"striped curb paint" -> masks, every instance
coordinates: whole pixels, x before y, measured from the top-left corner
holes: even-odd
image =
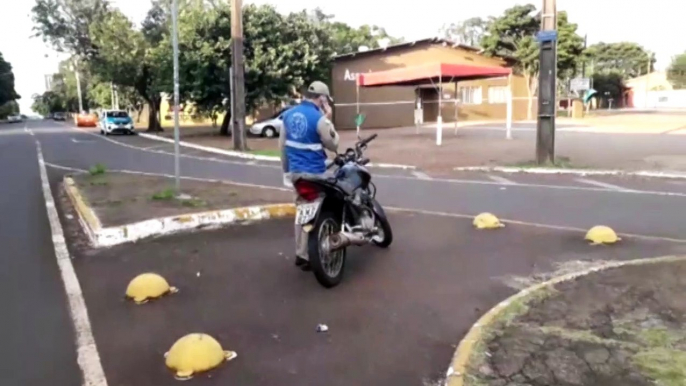
[[[509,310],[512,304],[516,302],[528,302],[535,295],[552,287],[557,284],[573,280],[594,273],[627,266],[636,266],[652,264],[686,261],[686,256],[679,256],[671,255],[662,257],[646,258],[626,261],[610,262],[606,264],[577,272],[559,276],[544,282],[529,287],[502,301],[487,312],[473,325],[459,344],[447,371],[444,386],[466,386],[464,377],[468,368],[476,346],[483,341],[485,331],[499,321],[504,312]]]
[[[475,166],[471,167],[456,167],[452,169],[455,171],[467,171],[490,172],[513,173],[544,174],[552,174],[586,176],[630,176],[655,178],[676,179],[686,179],[686,173],[674,172],[642,171],[602,170],[604,169],[571,169],[535,167],[530,168],[514,167],[498,167]]]
[[[64,177],[64,184],[68,195],[78,215],[79,220],[91,243],[95,247],[107,247],[139,240],[150,237],[170,234],[197,229],[212,229],[231,224],[240,224],[263,220],[294,217],[295,213],[295,206],[291,203],[265,205],[210,211],[151,219],[119,226],[103,227],[97,216],[80,193],[72,178]]]

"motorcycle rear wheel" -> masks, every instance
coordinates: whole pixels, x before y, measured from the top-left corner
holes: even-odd
[[[324,209],[319,214],[314,227],[308,234],[308,254],[310,265],[317,281],[326,288],[332,288],[338,285],[342,281],[343,277],[346,259],[346,247],[333,252],[325,252],[324,244],[328,242],[328,236],[341,231],[340,215],[329,209]]]

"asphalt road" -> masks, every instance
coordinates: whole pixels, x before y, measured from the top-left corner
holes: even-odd
[[[319,286],[311,273],[305,273],[292,266],[292,221],[283,220],[161,238],[94,251],[87,248],[75,250],[75,266],[83,287],[103,365],[111,386],[177,385],[163,364],[163,354],[180,337],[191,332],[206,332],[217,338],[226,349],[238,352],[238,358],[187,383],[191,385],[310,386],[388,385],[427,386],[438,385],[462,336],[481,314],[516,290],[505,285],[507,275],[525,276],[550,270],[553,263],[574,260],[615,260],[686,252],[684,244],[628,239],[613,247],[593,247],[583,241],[583,234],[512,225],[496,231],[474,231],[470,220],[414,214],[391,214],[395,242],[387,251],[372,247],[350,248],[343,284],[329,291]],[[143,305],[136,305],[121,299],[129,279],[149,270],[164,275],[181,292]],[[70,239],[78,239],[79,225],[67,220]],[[329,333],[315,332],[321,322],[329,327]]]
[[[0,383],[4,386],[54,385],[75,386],[81,383],[80,371],[77,365],[74,332],[67,305],[65,290],[61,280],[54,251],[41,185],[35,140],[18,125],[0,125],[0,302],[2,309],[0,317]]]
[[[409,171],[395,172],[377,170],[374,179],[378,187],[380,201],[387,206],[473,215],[483,211],[489,211],[505,218],[548,225],[586,228],[600,224],[609,225],[624,233],[677,238],[686,238],[686,224],[681,213],[673,209],[683,205],[686,200],[686,192],[678,185],[659,180],[642,180],[634,187],[630,181],[626,191],[576,182],[570,185],[568,177],[542,178],[516,184],[511,184],[475,177],[424,180],[413,175]],[[43,145],[46,161],[57,165],[85,169],[102,162],[110,169],[132,170],[152,173],[173,174],[174,168],[173,156],[163,143],[135,136],[101,137],[93,132],[87,133],[57,122],[30,122],[29,127]],[[183,176],[225,180],[268,186],[280,186],[282,179],[279,167],[272,163],[253,163],[185,148],[181,162],[181,172]]]
[[[46,162],[63,167],[85,169],[101,162],[109,168],[168,174],[173,173],[173,157],[161,143],[138,137],[99,137],[52,121],[26,122],[26,130],[17,125],[0,125],[0,213],[3,219],[0,228],[0,260],[3,265],[0,292],[4,307],[0,322],[3,333],[0,354],[0,378],[2,385],[78,385],[80,376],[75,357],[74,336],[54,254],[39,179],[35,140],[41,141]],[[419,308],[403,308],[403,317],[409,317],[418,310],[441,313],[444,326],[435,326],[437,335],[417,335],[437,351],[411,352],[421,341],[407,341],[393,350],[380,344],[393,342],[404,334],[402,327],[389,329],[396,334],[380,340],[377,355],[406,363],[411,372],[407,379],[432,378],[443,370],[441,361],[452,349],[446,346],[457,341],[477,312],[455,317],[465,309],[423,304],[410,290],[424,286],[432,291],[423,295],[448,301],[447,294],[455,295],[458,303],[487,305],[506,294],[504,288],[480,287],[478,283],[499,272],[530,272],[521,261],[542,252],[548,260],[571,257],[541,242],[516,236],[508,241],[530,251],[510,264],[502,255],[503,243],[483,243],[488,255],[475,254],[477,250],[465,245],[432,245],[443,239],[464,233],[470,225],[437,224],[401,218],[395,223],[421,224],[418,228],[398,226],[407,243],[392,249],[403,265],[386,270],[376,261],[369,264],[378,271],[351,263],[350,281],[330,300],[320,293],[308,295],[316,286],[311,276],[294,295],[312,296],[310,305],[325,304],[329,307],[307,317],[307,335],[312,331],[309,323],[335,312],[336,301],[355,300],[344,305],[340,318],[348,317],[342,328],[351,340],[361,327],[359,317],[392,300],[400,308],[402,299]],[[686,224],[679,210],[686,198],[682,185],[653,180],[604,182],[625,184],[626,189],[593,186],[564,178],[523,181],[516,177],[515,184],[493,180],[491,175],[465,175],[450,179],[425,180],[404,171],[378,171],[375,177],[383,205],[415,209],[472,215],[487,210],[506,218],[540,224],[586,228],[601,223],[615,227],[620,232],[686,239]],[[121,292],[130,274],[153,263],[142,258],[131,262],[131,270],[93,271],[86,265],[77,267],[94,320],[96,339],[103,342],[102,354],[108,375],[125,383],[127,374],[118,374],[121,369],[143,365],[126,358],[135,352],[133,342],[123,358],[112,346],[127,345],[126,337],[102,328],[103,316],[108,314],[98,302],[121,301]],[[185,149],[181,164],[184,176],[229,180],[260,185],[280,186],[280,169],[274,164],[248,162]],[[187,322],[171,333],[188,332],[199,319],[217,331],[212,313],[221,311],[220,304],[198,304],[189,315],[174,314],[170,316]],[[181,236],[178,246],[152,257],[173,256],[176,249],[184,254],[204,248],[219,248],[220,236],[205,241],[192,239],[195,235]],[[362,358],[357,362],[369,377],[391,367],[391,361],[382,358],[377,369],[359,339],[354,353]],[[137,255],[135,246],[126,246],[110,259],[88,259],[89,253],[81,255],[87,263],[97,265]],[[322,363],[331,371],[313,370],[321,380],[332,372],[343,375],[351,370],[340,362]],[[459,275],[451,278],[440,272],[457,250],[460,256],[475,256],[446,271]],[[255,295],[265,299],[281,292],[280,280],[271,276],[272,284]],[[386,294],[365,298],[380,283],[405,295],[403,299]],[[320,347],[313,356],[355,360],[351,353],[342,348],[339,357]],[[290,230],[275,228],[267,233],[282,247],[291,243],[274,236],[290,238]],[[261,377],[256,368],[244,369],[240,379],[263,382],[268,376]],[[156,362],[169,345],[170,335],[154,343]],[[631,257],[658,251],[627,243]],[[463,299],[455,286],[442,287],[438,281],[467,283]],[[51,168],[51,181],[54,187],[64,170]],[[418,331],[431,321],[416,318],[411,331]],[[308,354],[281,351],[281,358],[291,355],[306,361]],[[432,262],[422,258],[429,249],[441,258]],[[255,239],[246,238],[246,247],[258,238],[265,247],[264,236],[255,231]],[[425,268],[424,284],[411,278]],[[238,331],[248,331],[248,310]],[[238,352],[250,352],[246,335]],[[387,315],[375,329],[382,332],[388,325]],[[219,252],[223,259],[235,248],[225,247]],[[254,250],[247,257],[258,259],[264,252]],[[161,375],[158,367],[155,373],[140,375],[152,379]],[[261,273],[260,263],[244,269]],[[292,364],[298,374],[307,373],[308,369]],[[155,364],[151,356],[140,363]],[[152,329],[159,329],[163,321],[159,319]],[[370,384],[387,384],[383,378]],[[288,263],[283,272],[294,272]],[[574,252],[577,257],[593,251]],[[178,259],[169,258],[170,267]],[[114,364],[118,356],[124,364]],[[120,334],[134,333],[129,328]],[[372,337],[361,334],[366,342]],[[139,341],[144,336],[132,335]]]

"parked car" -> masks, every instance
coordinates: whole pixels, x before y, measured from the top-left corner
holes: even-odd
[[[21,115],[15,114],[13,115],[8,116],[7,121],[10,123],[18,123],[23,121]]]
[[[88,113],[77,114],[76,121],[77,127],[96,127],[98,121],[97,117],[94,114]]]
[[[57,113],[53,113],[52,118],[56,121],[66,121],[66,117],[67,119],[66,113],[62,112],[55,112]]]
[[[115,133],[128,134],[132,135],[135,134],[135,130],[132,119],[126,111],[116,110],[107,110],[102,112],[99,124],[101,134],[106,135]]]
[[[255,135],[270,138],[278,136],[283,126],[282,115],[291,107],[288,107],[281,110],[270,118],[255,123],[249,128],[249,133]]]

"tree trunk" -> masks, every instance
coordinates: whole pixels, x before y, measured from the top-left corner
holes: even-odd
[[[232,134],[230,133],[229,132],[229,126],[231,119],[231,114],[229,109],[225,113],[220,129],[220,135],[225,136],[229,136]]]
[[[159,97],[150,99],[148,102],[149,108],[149,116],[148,127],[147,132],[162,132],[163,130],[160,124],[159,117],[159,112],[161,101]]]
[[[532,75],[525,75],[525,80],[527,84],[528,110],[527,108],[527,120],[533,120],[533,100],[537,90],[537,74]]]
[[[144,109],[144,105],[142,104],[140,105],[135,107],[137,114],[137,122],[135,123],[140,123],[140,120]]]

